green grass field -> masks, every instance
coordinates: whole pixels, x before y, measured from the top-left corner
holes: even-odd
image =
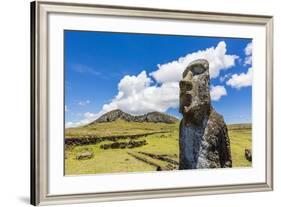
[[[102,123],[76,128],[65,129],[66,139],[83,139],[86,137],[98,137],[103,140],[97,144],[77,145],[65,145],[65,174],[69,175],[87,174],[106,173],[155,171],[159,166],[163,169],[176,169],[177,165],[179,152],[178,141],[178,129],[179,123],[174,124],[138,122],[128,122],[120,120],[114,122]],[[245,159],[244,154],[245,148],[251,149],[251,125],[247,124],[242,124],[238,125],[232,125],[228,126],[228,130],[231,143],[231,147],[233,163],[233,167],[250,167],[252,163]],[[103,149],[99,146],[106,144],[110,144],[116,142],[127,142],[141,141],[146,139],[146,144],[139,147],[131,148]],[[77,155],[85,152],[89,152],[93,153],[93,157],[89,159],[77,159]],[[115,136],[124,136],[120,139],[112,141],[107,139]],[[132,139],[131,135],[141,135]]]

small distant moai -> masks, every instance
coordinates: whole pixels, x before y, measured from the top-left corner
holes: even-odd
[[[210,86],[209,67],[208,61],[204,59],[198,59],[189,64],[183,73],[182,79],[179,83],[180,89],[180,99],[179,110],[183,117],[180,124],[179,141],[180,158],[179,169],[222,168],[232,167],[232,163],[230,145],[227,128],[225,123],[223,117],[212,108],[209,86]]]

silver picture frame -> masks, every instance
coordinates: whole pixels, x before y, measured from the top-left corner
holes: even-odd
[[[273,16],[268,16],[206,12],[196,11],[174,10],[147,8],[100,5],[67,3],[40,1],[31,2],[31,205],[38,205],[93,202],[123,200],[186,196],[213,194],[236,193],[246,192],[269,191],[273,190]],[[266,127],[265,141],[266,155],[266,174],[265,182],[260,183],[235,185],[222,185],[199,187],[190,187],[162,189],[140,190],[79,194],[48,195],[48,190],[48,86],[48,15],[51,13],[58,13],[82,15],[101,15],[149,18],[155,18],[179,20],[192,20],[208,22],[218,22],[260,25],[264,27],[266,31],[266,101]]]

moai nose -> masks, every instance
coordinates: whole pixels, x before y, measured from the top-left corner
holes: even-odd
[[[192,81],[193,75],[191,71],[189,70],[185,77],[184,76],[184,80],[191,81]]]

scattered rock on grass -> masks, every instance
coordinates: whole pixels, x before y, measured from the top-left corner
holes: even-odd
[[[89,151],[85,151],[81,153],[77,153],[76,155],[76,159],[78,160],[82,160],[89,159],[93,158],[93,153]]]
[[[252,153],[251,149],[245,149],[245,157],[247,160],[251,162],[252,160]]]

